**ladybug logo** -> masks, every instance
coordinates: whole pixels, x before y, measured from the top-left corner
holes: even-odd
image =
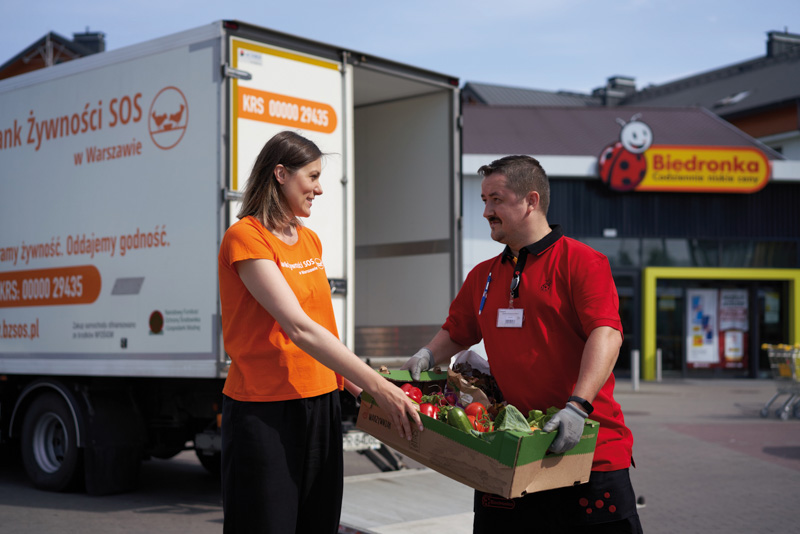
[[[620,137],[618,141],[605,147],[601,153],[598,162],[600,178],[609,188],[618,191],[630,191],[636,188],[646,175],[647,165],[644,153],[653,143],[653,136],[651,128],[645,123],[639,120],[639,114],[632,117],[631,121],[626,123],[621,119],[616,120],[621,126]]]

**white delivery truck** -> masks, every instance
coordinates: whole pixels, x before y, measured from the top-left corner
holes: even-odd
[[[374,365],[382,358],[408,357],[438,329],[459,282],[458,236],[460,156],[458,80],[448,76],[235,21],[221,21],[199,28],[0,81],[0,441],[19,445],[27,473],[39,488],[61,491],[82,479],[89,494],[121,492],[134,486],[141,458],[168,458],[191,446],[207,468],[218,469],[221,390],[229,363],[221,340],[216,256],[223,231],[235,220],[241,194],[257,153],[269,137],[285,128],[312,138],[326,154],[322,182],[324,193],[307,224],[321,236],[341,339]]]

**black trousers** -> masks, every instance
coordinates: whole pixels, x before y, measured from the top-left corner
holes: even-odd
[[[225,534],[242,533],[253,534],[338,533],[343,491],[343,465],[341,411],[338,391],[318,397],[276,402],[239,402],[225,396],[223,400],[222,431],[222,488]]]
[[[592,472],[588,483],[575,486],[534,493],[515,499],[506,499],[498,496],[476,491],[474,503],[475,516],[473,530],[474,534],[505,532],[547,534],[641,534],[642,530],[636,507],[636,501],[628,469],[609,472]]]

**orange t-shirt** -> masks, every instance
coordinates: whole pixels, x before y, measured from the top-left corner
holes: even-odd
[[[338,336],[327,277],[321,259],[321,242],[313,230],[298,226],[298,241],[293,245],[288,245],[272,234],[255,218],[247,217],[232,225],[224,234],[218,260],[222,326],[225,349],[232,361],[223,390],[225,395],[240,401],[277,401],[318,396],[341,388],[342,381],[339,376],[295,345],[277,322],[252,296],[239,277],[234,264],[238,261],[250,259],[266,259],[277,264],[306,314],[313,320]]]

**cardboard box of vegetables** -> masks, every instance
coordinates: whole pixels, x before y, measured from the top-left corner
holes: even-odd
[[[563,454],[547,453],[557,432],[544,433],[541,429],[557,408],[547,407],[524,414],[514,407],[492,397],[491,390],[472,386],[450,368],[447,372],[430,371],[422,373],[420,382],[412,382],[408,371],[382,369],[382,375],[404,389],[409,396],[419,404],[424,431],[414,430],[411,441],[401,438],[383,410],[365,393],[362,398],[357,426],[397,451],[440,473],[475,489],[509,498],[519,497],[528,493],[585,483],[589,478],[599,425],[596,421],[587,420],[580,444]]]

